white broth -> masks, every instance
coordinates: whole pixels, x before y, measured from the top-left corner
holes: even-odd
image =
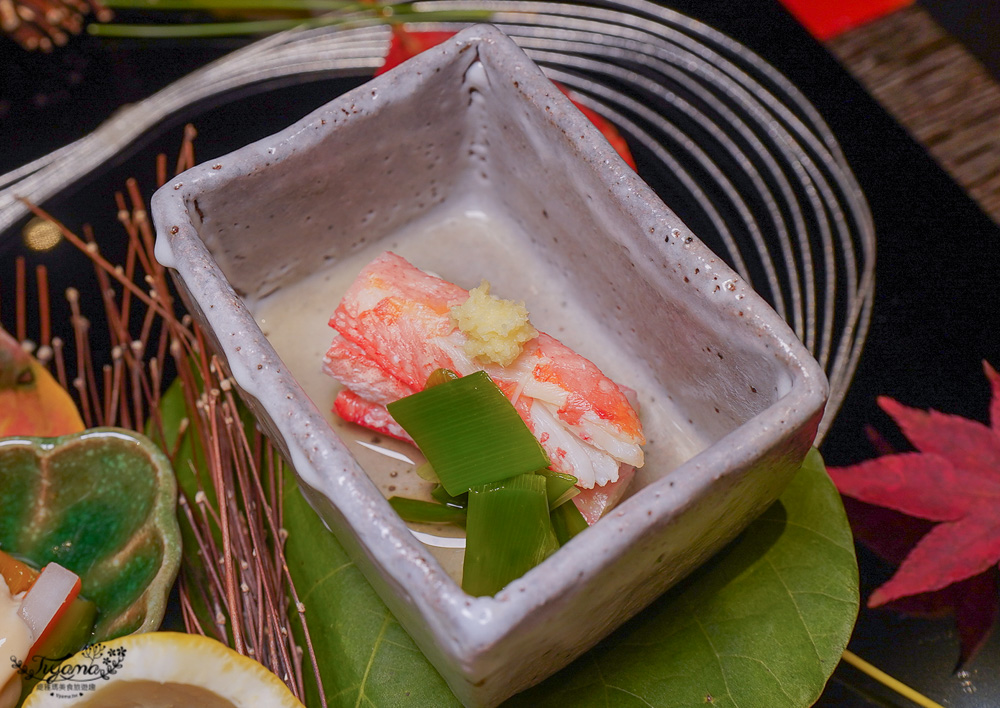
[[[707,446],[673,404],[656,380],[591,313],[568,298],[563,276],[552,276],[541,259],[532,257],[532,244],[499,209],[467,199],[442,205],[406,228],[294,284],[279,289],[261,300],[247,302],[262,330],[291,372],[384,495],[428,499],[432,484],[419,478],[413,469],[424,460],[416,448],[341,420],[331,410],[340,385],[322,371],[322,360],[334,336],[328,322],[346,290],[363,267],[382,252],[390,249],[419,267],[469,289],[488,279],[496,296],[526,302],[533,326],[550,334],[595,363],[609,378],[638,392],[641,419],[646,433],[644,479],[659,478]],[[412,526],[456,582],[460,582],[463,551],[463,530],[450,527]]]

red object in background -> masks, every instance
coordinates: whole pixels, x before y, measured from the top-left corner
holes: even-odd
[[[782,3],[813,36],[822,41],[831,39],[842,33],[888,14],[894,11],[913,4],[914,0],[781,0]]]
[[[900,566],[894,576],[869,596],[868,607],[884,606],[921,616],[953,612],[961,641],[960,664],[971,658],[987,639],[998,615],[998,563],[1000,559],[1000,518],[997,514],[997,501],[1000,497],[1000,376],[986,361],[982,365],[991,387],[990,426],[957,416],[908,408],[889,398],[879,398],[879,405],[893,418],[917,452],[895,453],[876,435],[875,447],[885,454],[860,464],[827,470],[842,494],[855,537],[881,557]]]
[[[885,604],[882,608],[913,616],[937,618],[949,615],[953,616],[960,643],[959,668],[974,656],[990,636],[1000,612],[1000,572],[995,566],[986,571],[933,592],[904,597]],[[868,548],[885,561],[898,566],[924,535],[933,527],[932,523],[882,507],[868,504],[844,496],[844,505],[856,540]]]
[[[431,31],[409,32],[398,26],[394,26],[392,39],[383,65],[375,71],[375,76],[382,74],[421,52],[431,48],[454,36],[455,32]]]
[[[375,71],[377,76],[391,69],[417,54],[441,43],[455,34],[451,32],[410,32],[396,25],[393,29],[393,37],[383,65]],[[613,125],[598,114],[574,100],[572,92],[557,84],[560,89],[573,103],[598,129],[627,164],[635,171],[636,165],[625,140]]]
[[[597,113],[575,100],[573,92],[560,85],[556,85],[570,100],[591,122],[604,136],[612,147],[632,169],[636,170],[636,165],[625,140],[613,125]]]

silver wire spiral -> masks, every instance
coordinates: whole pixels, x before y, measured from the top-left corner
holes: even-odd
[[[572,90],[576,101],[605,116],[623,132],[639,161],[639,172],[706,243],[747,279],[789,324],[827,372],[832,391],[818,439],[822,439],[846,394],[867,334],[874,292],[875,233],[869,208],[835,139],[817,112],[787,79],[744,46],[691,18],[643,0],[626,0],[590,5],[530,1],[432,0],[414,5],[416,11],[491,11],[491,21],[510,36],[554,80]],[[159,121],[201,100],[247,85],[271,81],[370,75],[383,61],[392,34],[386,25],[342,27],[335,25],[288,32],[263,39],[202,68],[114,116],[88,136],[0,178],[0,234],[26,214],[20,196],[41,203],[109,159]],[[459,30],[460,24],[416,22],[405,25],[409,30]]]

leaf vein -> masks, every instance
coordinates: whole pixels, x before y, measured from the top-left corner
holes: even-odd
[[[853,545],[843,542],[843,539],[837,539],[831,536],[824,534],[813,528],[791,520],[767,518],[762,517],[758,519],[757,523],[771,523],[780,525],[783,527],[793,527],[799,530],[810,534],[818,538],[828,542],[838,549],[851,553],[853,556]]]
[[[647,700],[638,694],[632,691],[629,691],[619,686],[609,686],[610,689],[617,691],[624,694],[632,697],[640,702],[644,705],[654,708],[654,704],[651,703]]]
[[[359,691],[357,700],[354,707],[356,708],[362,704],[362,700],[366,698],[365,694],[365,690],[370,672],[386,631],[391,621],[391,614],[386,611],[383,622],[373,644],[371,652],[359,685]]]
[[[795,698],[786,691],[779,677],[774,672],[767,663],[756,657],[739,654],[727,654],[728,657],[742,659],[746,661],[760,665],[774,680],[782,694],[786,698],[792,703],[796,703]],[[736,702],[734,698],[734,703]]]
[[[820,591],[810,591],[804,590],[795,592],[796,595],[803,595],[823,597],[835,602],[838,602],[844,604],[853,604],[853,597],[846,598],[826,592]]]
[[[722,664],[721,657],[712,640],[696,611],[692,613],[692,618],[695,625],[704,637],[716,659],[718,669],[724,685],[726,695],[732,700],[735,705],[736,701],[735,697],[729,686],[728,678]],[[686,599],[686,604],[692,605],[691,601]],[[697,608],[692,607],[693,610]]]
[[[349,561],[331,570],[325,575],[317,579],[313,584],[300,599],[300,600],[304,605],[312,593],[321,585],[342,571],[352,566],[354,563]]]
[[[808,639],[818,663],[822,667],[822,659],[818,647],[816,646],[815,639],[809,630],[809,626],[804,616],[801,608],[797,600],[797,593],[788,587],[782,574],[781,574],[771,558],[766,558],[768,564],[772,569],[782,586],[788,594],[791,600],[803,629]]]
[[[610,698],[607,691],[609,687],[604,678],[600,665],[595,656],[592,656],[592,662],[594,665],[600,683],[603,688],[604,702],[606,706],[610,706]]]

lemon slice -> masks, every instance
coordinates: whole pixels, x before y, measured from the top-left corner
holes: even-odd
[[[303,708],[302,704],[278,677],[259,663],[240,654],[214,639],[198,635],[170,632],[154,632],[126,636],[89,647],[66,660],[58,669],[58,677],[37,685],[24,703],[22,708],[176,708],[194,706],[201,708],[248,708],[262,706],[281,708]]]

